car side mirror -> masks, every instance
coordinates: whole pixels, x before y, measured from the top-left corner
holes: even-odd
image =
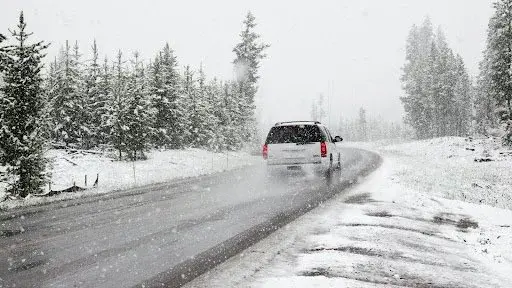
[[[339,136],[337,136],[334,138],[335,142],[342,142],[343,140],[343,138]]]

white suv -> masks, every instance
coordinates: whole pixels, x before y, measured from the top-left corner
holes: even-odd
[[[285,167],[289,169],[299,169],[307,167],[311,167],[315,172],[324,172],[330,174],[330,172],[341,165],[341,155],[335,144],[344,140],[337,135],[334,139],[327,128],[319,122],[315,121],[295,121],[293,122],[281,122],[277,123],[270,129],[263,148],[263,157],[267,162],[268,168]]]

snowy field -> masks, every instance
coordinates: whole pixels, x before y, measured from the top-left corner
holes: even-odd
[[[480,204],[485,204],[502,208],[512,209],[512,148],[505,148],[500,145],[499,139],[477,139],[454,137],[446,137],[400,144],[378,143],[365,144],[361,143],[353,143],[348,145],[362,146],[366,149],[376,151],[385,157],[395,159],[396,164],[394,168],[396,176],[406,188],[413,189],[434,196]]]
[[[512,211],[501,207],[511,208],[512,155],[492,140],[467,140],[463,138],[443,138],[402,144],[346,144],[378,151],[384,158],[382,166],[359,185],[291,223],[262,241],[190,283],[188,287],[421,287],[510,287],[512,278]],[[489,158],[491,162],[474,162],[482,158]]]
[[[10,209],[15,207],[33,205],[60,200],[83,197],[93,194],[103,193],[145,185],[165,182],[177,179],[210,174],[238,168],[256,163],[262,160],[260,156],[252,156],[243,152],[215,153],[198,149],[154,151],[148,154],[148,160],[134,162],[124,161],[116,161],[101,154],[94,154],[80,151],[72,153],[61,150],[50,150],[48,156],[52,161],[52,190],[59,190],[71,187],[75,182],[78,187],[91,188],[98,176],[98,188],[80,192],[70,193],[63,193],[57,196],[47,197],[33,197],[23,200],[15,200],[9,199],[0,203],[0,209]],[[0,183],[0,199],[4,199],[5,183]],[[85,185],[85,178],[87,174],[87,185]],[[45,186],[46,190],[50,188]]]

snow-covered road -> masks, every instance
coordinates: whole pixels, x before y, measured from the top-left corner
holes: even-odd
[[[9,211],[0,213],[0,269],[0,287],[124,287],[142,284],[146,286],[156,286],[162,283],[171,286],[183,283],[248,247],[278,228],[315,207],[321,202],[331,197],[358,180],[362,174],[372,171],[380,159],[376,154],[356,149],[344,149],[343,169],[329,185],[322,179],[299,173],[282,179],[267,180],[262,166],[254,166],[214,175],[177,181],[169,184],[159,184],[130,190]]]

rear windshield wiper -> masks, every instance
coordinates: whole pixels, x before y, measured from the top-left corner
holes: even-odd
[[[309,144],[313,144],[316,142],[297,142],[296,145],[304,145]]]

